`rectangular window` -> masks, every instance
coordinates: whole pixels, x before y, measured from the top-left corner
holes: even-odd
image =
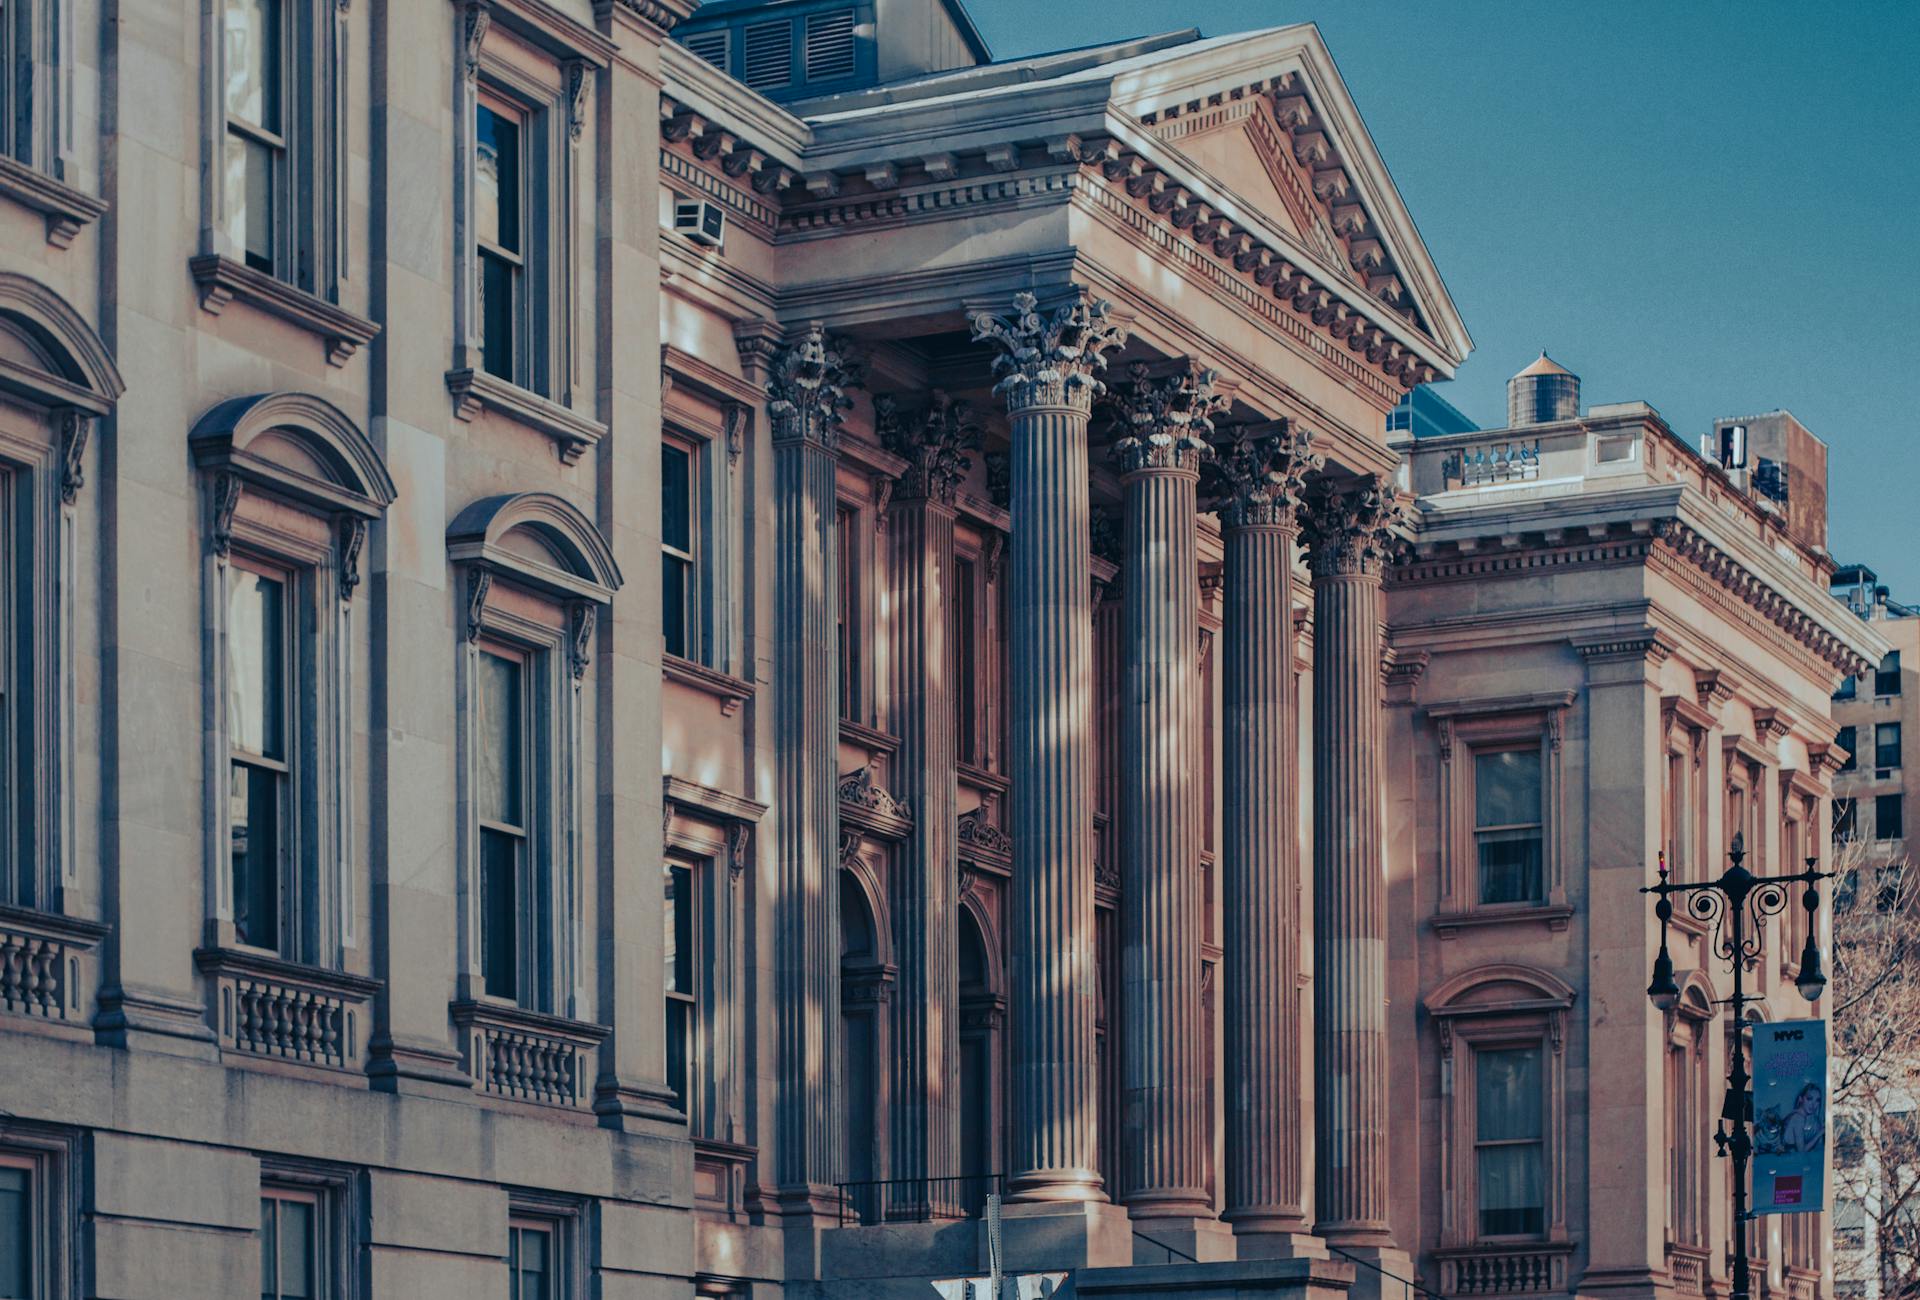
[[[1856,679],[1850,676],[1842,680],[1839,686],[1830,697],[1834,700],[1849,700],[1856,697]]]
[[[38,1244],[35,1206],[36,1192],[33,1161],[0,1153],[0,1296],[27,1299],[39,1295]]]
[[[1876,821],[1875,836],[1877,840],[1898,840],[1904,838],[1903,796],[1899,794],[1888,794],[1875,797],[1875,817]]]
[[[477,657],[479,680],[477,696],[477,787],[481,880],[482,966],[486,994],[515,1000],[523,994],[523,928],[531,894],[528,886],[530,847],[525,746],[528,738],[525,659],[483,650]]]
[[[515,1220],[511,1223],[509,1261],[510,1279],[509,1300],[558,1300],[560,1293],[560,1264],[556,1226],[550,1223]]]
[[[1853,839],[1856,834],[1857,803],[1853,797],[1841,797],[1833,799],[1831,816],[1832,824],[1832,838],[1837,843],[1843,842]]]
[[[301,1189],[263,1188],[261,1199],[261,1300],[307,1300],[327,1294],[324,1202],[319,1192]]]
[[[856,721],[860,714],[861,651],[860,626],[857,612],[860,607],[860,569],[856,542],[860,517],[859,511],[843,506],[837,510],[837,536],[839,556],[839,591],[836,617],[839,671],[840,717]]]
[[[1881,769],[1901,767],[1901,724],[1897,722],[1877,724],[1875,728],[1875,767]]]
[[[1541,1048],[1527,1047],[1476,1050],[1473,1057],[1476,1088],[1475,1131],[1479,1230],[1481,1237],[1537,1236],[1545,1231],[1544,1092]]]
[[[284,116],[287,61],[285,0],[224,0],[224,97],[226,128],[222,181],[227,232],[233,248],[251,268],[287,279],[282,233],[286,226],[289,185],[288,144]]]
[[[1876,669],[1874,677],[1874,692],[1876,696],[1892,696],[1901,694],[1900,657],[1898,649],[1888,653]]]
[[[689,1111],[689,1084],[691,1064],[695,1059],[696,1008],[695,979],[694,872],[689,864],[669,861],[664,868],[664,974],[666,997],[667,1082],[682,1111]]]
[[[670,442],[662,444],[662,525],[663,571],[662,603],[665,653],[691,659],[700,658],[695,525],[695,454],[692,448]]]
[[[955,735],[956,755],[960,762],[974,764],[981,763],[979,702],[981,689],[977,630],[978,602],[976,563],[968,559],[956,559],[954,567],[954,598],[951,603],[952,625],[949,635],[952,643],[951,667],[955,702]]]
[[[1847,752],[1840,771],[1854,770],[1857,766],[1858,741],[1856,728],[1852,725],[1840,727],[1833,743]]]
[[[1541,752],[1536,748],[1474,753],[1475,836],[1479,867],[1479,900],[1482,905],[1533,902],[1543,897],[1542,842],[1543,838]]]
[[[483,364],[487,372],[511,383],[525,385],[531,382],[527,362],[531,329],[523,232],[526,227],[526,199],[525,116],[496,99],[485,99],[476,108],[476,151],[474,177],[475,223],[479,269],[478,292],[483,344]]]
[[[239,942],[277,952],[292,929],[289,914],[295,892],[288,887],[292,838],[290,714],[290,606],[287,577],[234,564],[228,588],[228,725],[231,769],[230,824],[234,922]]]

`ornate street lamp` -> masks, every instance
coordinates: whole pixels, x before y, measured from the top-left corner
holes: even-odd
[[[1788,907],[1793,886],[1805,886],[1801,901],[1809,917],[1796,986],[1809,1003],[1818,1001],[1827,983],[1817,938],[1818,882],[1835,874],[1818,869],[1818,858],[1806,858],[1806,870],[1792,875],[1758,877],[1745,869],[1743,837],[1736,832],[1728,855],[1732,864],[1717,880],[1694,883],[1671,882],[1663,852],[1659,855],[1657,883],[1640,891],[1657,896],[1655,912],[1661,924],[1660,943],[1647,992],[1654,1006],[1665,1013],[1677,1005],[1680,994],[1667,941],[1676,894],[1691,917],[1714,928],[1713,953],[1727,963],[1733,975],[1732,997],[1722,1000],[1733,1016],[1733,1054],[1716,1142],[1718,1156],[1733,1158],[1735,1211],[1733,1279],[1730,1300],[1750,1299],[1750,1274],[1745,1226],[1749,1220],[1747,1172],[1752,1150],[1753,1103],[1742,1032],[1747,1004],[1760,1000],[1745,993],[1743,973],[1760,959],[1763,922]]]

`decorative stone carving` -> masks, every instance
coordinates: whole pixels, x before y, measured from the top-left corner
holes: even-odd
[[[242,493],[242,483],[238,475],[223,473],[215,477],[212,484],[211,519],[211,533],[214,552],[223,561],[230,557],[233,523]]]
[[[1378,574],[1399,548],[1398,530],[1407,524],[1407,513],[1384,476],[1372,475],[1341,483],[1322,480],[1310,490],[1303,525],[1310,552],[1310,569],[1316,576],[1359,573]]]
[[[1008,509],[1011,495],[1011,474],[1010,459],[1006,452],[995,451],[984,454],[986,482],[989,498],[993,505],[1003,510]]]
[[[1117,566],[1121,561],[1123,524],[1118,514],[1110,509],[1095,507],[1090,511],[1089,524],[1090,551],[1093,556]]]
[[[485,0],[467,0],[462,11],[463,53],[463,69],[465,78],[470,85],[476,80],[479,69],[481,49],[491,23],[491,10]]]
[[[958,820],[957,836],[963,855],[970,852],[994,859],[1011,859],[1013,848],[1012,839],[1004,830],[985,819],[981,810],[977,809],[961,816]]]
[[[1074,300],[1047,313],[1040,312],[1035,294],[1022,292],[1015,295],[1012,314],[975,313],[971,320],[974,341],[995,344],[994,373],[999,377],[994,391],[1005,395],[1010,411],[1036,406],[1074,406],[1085,412],[1105,388],[1098,376],[1106,367],[1105,353],[1126,343],[1127,330],[1109,322],[1109,303],[1077,295]]]
[[[926,500],[952,506],[960,482],[972,465],[965,452],[977,446],[981,431],[967,402],[953,400],[942,390],[934,389],[925,408],[908,416],[899,413],[897,400],[886,394],[875,398],[876,430],[885,448],[909,460],[910,468],[899,478],[896,495],[903,500]]]
[[[1215,390],[1216,373],[1189,361],[1173,373],[1155,381],[1145,362],[1135,362],[1129,368],[1130,381],[1117,389],[1109,402],[1117,417],[1119,432],[1111,450],[1123,471],[1129,473],[1149,469],[1195,469],[1214,452],[1207,439],[1213,432],[1212,416],[1226,410],[1227,400]]]
[[[1006,536],[997,530],[987,530],[983,537],[981,554],[985,576],[989,583],[999,583],[1005,552]]]
[[[863,766],[840,777],[838,792],[840,801],[881,816],[910,821],[913,815],[906,803],[897,800],[886,790],[874,782],[870,766]]]
[[[577,602],[570,609],[567,647],[569,667],[575,681],[580,681],[591,661],[591,648],[597,622],[598,606],[588,602]]]
[[[593,67],[583,59],[567,62],[565,69],[568,138],[571,143],[578,143],[583,133],[586,121],[586,111],[593,83]]]
[[[829,338],[821,326],[815,325],[780,349],[772,358],[768,408],[773,421],[773,434],[777,441],[807,441],[833,451],[846,412],[853,404],[846,391],[862,385],[861,368],[844,356],[837,340]]]
[[[1278,432],[1254,434],[1242,429],[1232,440],[1216,444],[1215,457],[1204,476],[1203,489],[1225,527],[1269,525],[1296,526],[1305,501],[1307,476],[1322,471],[1326,457],[1312,450],[1312,432],[1285,422]]]
[[[340,597],[344,602],[351,600],[361,580],[359,560],[367,536],[367,522],[355,516],[342,516],[338,522],[338,581]]]
[[[72,505],[84,483],[84,454],[91,432],[93,420],[89,414],[77,408],[68,407],[60,411],[61,493],[63,504]]]
[[[477,566],[470,572],[466,626],[466,641],[472,642],[477,640],[483,625],[485,609],[492,582],[492,571],[484,566]]]
[[[745,405],[736,402],[726,404],[723,412],[724,438],[729,465],[736,466],[744,449],[744,434],[749,412]]]

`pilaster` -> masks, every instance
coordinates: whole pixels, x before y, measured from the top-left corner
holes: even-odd
[[[1098,1201],[1106,1199],[1096,1167],[1098,1101],[1094,1041],[1096,972],[1090,750],[1092,660],[1087,435],[1092,401],[1100,392],[1106,352],[1122,344],[1125,332],[1107,322],[1107,304],[1078,297],[1051,312],[1041,313],[1034,294],[1022,292],[1007,316],[975,315],[973,338],[996,345],[995,370],[1011,416],[1008,638],[1013,662],[1009,743],[1015,861],[1010,942],[1014,1053],[1010,1080],[1014,1112],[1009,1190],[1021,1200]]]

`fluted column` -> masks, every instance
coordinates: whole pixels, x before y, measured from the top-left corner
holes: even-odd
[[[1123,636],[1124,688],[1120,720],[1123,868],[1122,917],[1123,1098],[1120,1197],[1136,1218],[1212,1217],[1205,1184],[1207,1079],[1203,1052],[1200,986],[1201,902],[1197,873],[1199,842],[1195,756],[1199,747],[1197,484],[1217,399],[1211,373],[1189,368],[1156,382],[1138,362],[1114,402],[1124,433],[1113,445],[1124,487]]]
[[[1304,1233],[1302,1122],[1303,1073],[1298,977],[1301,951],[1293,665],[1292,556],[1305,475],[1322,467],[1306,432],[1287,429],[1275,435],[1248,436],[1221,447],[1212,478],[1225,546],[1222,704],[1222,909],[1225,1119],[1223,1216],[1243,1236]]]
[[[1021,293],[1008,317],[981,314],[973,319],[974,338],[997,345],[998,390],[1006,395],[1011,425],[1008,638],[1013,660],[1009,744],[1014,862],[1010,935],[1013,1121],[1009,1189],[1020,1200],[1104,1201],[1097,1161],[1097,1088],[1094,1037],[1096,972],[1090,754],[1091,680],[1087,434],[1092,400],[1103,389],[1095,374],[1125,335],[1106,322],[1106,304],[1080,300],[1043,315],[1031,294]]]
[[[1386,1146],[1388,1139],[1384,842],[1380,783],[1381,709],[1380,574],[1400,512],[1388,484],[1377,476],[1343,484],[1320,484],[1311,496],[1306,522],[1314,596],[1314,831],[1316,1232],[1335,1245],[1390,1247]]]
[[[817,327],[791,342],[774,360],[769,390],[774,454],[774,562],[775,644],[773,653],[776,847],[780,888],[775,902],[777,1078],[776,1174],[782,1206],[793,1213],[832,1213],[840,1145],[832,1076],[838,1059],[839,989],[837,844],[839,829],[836,759],[839,717],[835,625],[838,580],[834,442],[857,375]]]
[[[957,781],[951,648],[946,634],[954,573],[955,493],[969,463],[963,451],[977,439],[967,406],[935,391],[926,410],[903,415],[890,398],[876,398],[876,420],[883,443],[910,463],[895,489],[887,527],[892,554],[894,635],[893,664],[893,726],[900,742],[893,778],[894,793],[914,811],[914,832],[893,860],[890,881],[894,959],[897,966],[890,1101],[892,1179],[945,1179],[960,1173],[959,1120],[952,1086],[960,1067],[957,967]],[[924,1193],[945,1206],[955,1189],[932,1186]],[[913,1187],[905,1196],[918,1199],[923,1191]]]

